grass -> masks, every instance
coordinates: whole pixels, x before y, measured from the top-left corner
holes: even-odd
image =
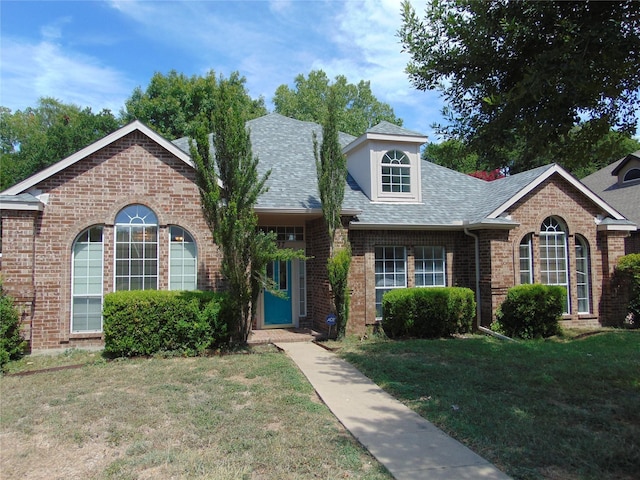
[[[619,331],[543,341],[507,342],[487,337],[475,337],[440,340],[431,340],[344,342],[338,352],[384,389],[423,416],[517,479],[635,479],[640,469],[640,331]]]
[[[0,469],[3,478],[47,479],[52,478],[113,479],[173,478],[180,479],[334,479],[351,478],[390,480],[390,475],[342,427],[316,396],[311,386],[287,357],[273,348],[263,347],[255,354],[238,354],[212,357],[133,359],[107,362],[97,353],[75,351],[53,357],[29,357],[9,365],[9,374],[0,378],[1,401],[0,420]],[[27,376],[14,376],[10,374],[81,363],[81,368],[45,371]]]

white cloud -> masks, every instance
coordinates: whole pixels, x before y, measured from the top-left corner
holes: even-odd
[[[103,108],[110,108],[115,115],[123,105],[123,99],[128,97],[133,88],[125,75],[107,66],[101,65],[98,59],[68,51],[63,51],[59,45],[46,40],[38,43],[33,43],[4,37],[1,48],[2,68],[2,88],[0,104],[14,110],[35,106],[38,97],[50,96],[66,103],[73,103],[83,107],[90,106],[95,113]]]

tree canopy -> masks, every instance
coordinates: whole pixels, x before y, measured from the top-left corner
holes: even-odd
[[[386,121],[401,126],[403,121],[396,117],[391,106],[385,103],[378,101],[371,91],[370,82],[362,80],[356,85],[348,83],[347,78],[339,74],[332,85],[324,70],[315,70],[310,72],[306,79],[302,73],[295,78],[295,87],[291,88],[284,84],[277,88],[273,100],[275,112],[299,120],[323,123],[326,116],[330,87],[335,88],[337,112],[337,126],[339,131],[356,136],[363,134],[366,130],[382,121]]]
[[[408,2],[403,3],[403,23],[398,33],[404,49],[412,57],[406,71],[417,89],[439,89],[448,105],[445,111],[450,123],[439,128],[447,138],[462,139],[491,168],[506,167],[515,172],[553,161],[578,171],[595,144],[614,129],[627,138],[635,133],[638,117],[640,80],[640,2],[629,0],[613,2],[578,1],[555,2],[492,0],[429,0],[422,20]]]
[[[216,92],[219,82],[214,72],[210,71],[204,76],[195,75],[190,77],[172,70],[166,75],[155,73],[145,91],[138,86],[126,102],[121,114],[124,124],[137,119],[149,126],[165,137],[172,139],[188,136],[195,120],[199,117],[210,119],[216,108]],[[235,71],[225,82],[239,95],[237,108],[241,109],[242,116],[248,120],[267,114],[264,98],[252,99],[246,91],[245,84],[247,80]]]
[[[0,143],[1,147],[0,170],[0,191],[5,189],[85,147],[119,128],[120,124],[110,111],[105,109],[95,115],[90,108],[81,108],[75,105],[63,103],[53,98],[41,98],[35,108],[30,107],[13,113],[5,107],[0,107]]]

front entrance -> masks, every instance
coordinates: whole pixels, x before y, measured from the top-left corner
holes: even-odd
[[[292,261],[271,261],[267,267],[267,276],[272,279],[276,287],[284,298],[265,291],[264,296],[264,326],[268,328],[272,327],[293,326],[292,301]]]

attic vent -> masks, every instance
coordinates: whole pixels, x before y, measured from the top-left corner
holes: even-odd
[[[638,168],[633,168],[631,169],[625,173],[623,180],[623,182],[628,182],[640,179],[640,169]]]

